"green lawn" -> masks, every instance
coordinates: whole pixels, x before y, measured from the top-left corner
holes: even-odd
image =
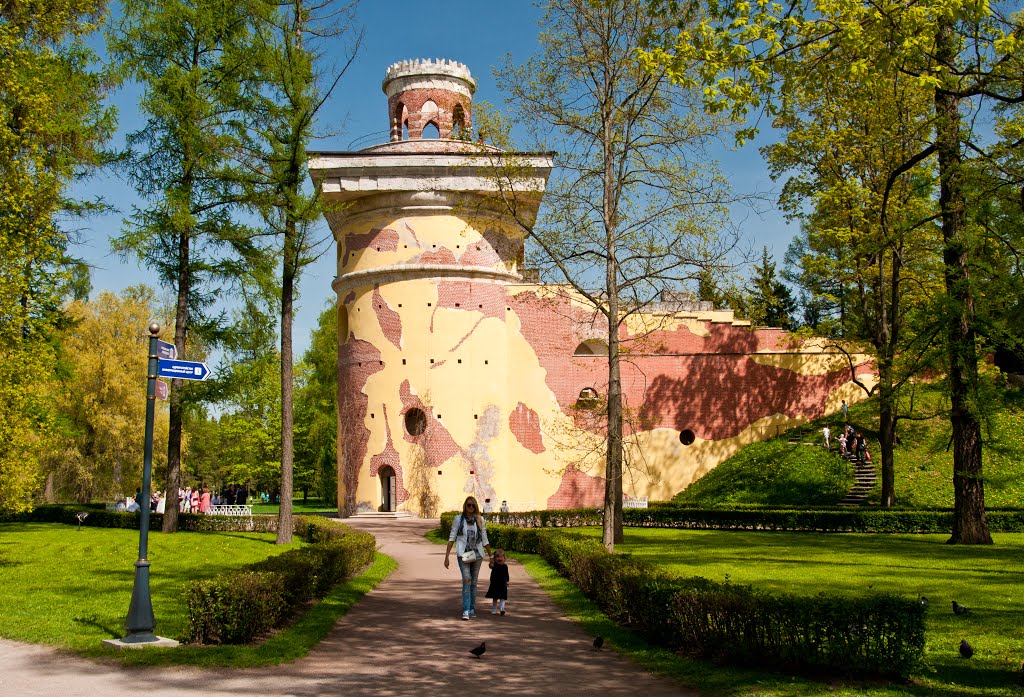
[[[138,556],[138,531],[112,529],[31,523],[0,523],[0,607],[4,608],[0,637],[66,648],[85,655],[112,655],[101,643],[102,639],[122,637],[134,580],[134,563]],[[273,534],[180,532],[170,535],[151,533],[149,537],[150,584],[157,635],[178,639],[183,636],[188,618],[181,590],[192,580],[213,576],[291,549],[303,543],[275,546]],[[349,608],[396,567],[392,559],[379,554],[374,565],[363,575],[341,585],[297,621],[262,644],[253,646],[193,647],[113,653],[123,663],[246,666],[274,663],[301,657],[320,640]]]
[[[680,575],[730,581],[781,592],[809,595],[820,593],[855,594],[876,591],[894,592],[914,599],[922,594],[931,601],[927,622],[926,670],[909,685],[862,686],[846,691],[808,681],[797,688],[786,678],[749,674],[723,669],[712,678],[701,671],[712,669],[706,664],[672,668],[676,672],[724,694],[748,694],[753,681],[769,694],[976,695],[1020,695],[1024,652],[1024,534],[996,534],[994,546],[952,546],[944,544],[948,535],[883,535],[694,531],[627,528],[625,543],[615,546],[618,553],[629,553],[663,566]],[[959,658],[958,645],[966,637],[977,651],[970,661]],[[972,609],[969,615],[958,617],[950,611],[953,598]],[[601,530],[589,527],[581,532],[598,538]]]
[[[305,502],[300,498],[293,500],[293,514],[330,512],[336,515],[337,511],[337,506],[318,498],[309,498]],[[253,514],[277,514],[279,511],[279,504],[267,504],[259,503],[255,498],[249,502],[253,505]]]

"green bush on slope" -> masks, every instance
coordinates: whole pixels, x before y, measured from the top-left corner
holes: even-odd
[[[676,497],[675,502],[707,506],[741,504],[830,506],[837,504],[846,494],[853,482],[853,469],[850,463],[821,447],[800,443],[789,443],[784,437],[748,446],[698,480]]]
[[[842,499],[852,482],[853,469],[834,452],[828,454],[821,445],[821,429],[826,423],[835,431],[837,416],[833,414],[801,427],[805,443],[788,443],[791,433],[772,440],[747,446],[675,497],[675,502],[704,506],[759,504],[779,506],[804,505],[833,505]],[[935,414],[919,420],[900,420],[898,427],[899,442],[894,453],[895,494],[898,507],[921,509],[953,507],[951,434],[945,399],[940,385],[919,387],[914,399],[920,414]],[[982,434],[986,508],[1012,508],[1024,506],[1024,390],[989,386]],[[850,421],[867,438],[876,466],[880,466],[876,399],[851,406]],[[878,504],[880,487],[878,483],[868,504]]]

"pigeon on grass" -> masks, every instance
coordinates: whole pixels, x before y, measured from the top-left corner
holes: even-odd
[[[957,601],[953,600],[952,603],[952,609],[954,614],[959,616],[964,615],[969,613],[970,611],[966,606],[960,605]]]
[[[486,646],[484,641],[478,646],[468,651],[476,658],[480,659],[482,655],[486,652]]]
[[[974,649],[968,642],[965,638],[960,642],[959,650],[961,657],[968,659],[972,657],[974,653]]]

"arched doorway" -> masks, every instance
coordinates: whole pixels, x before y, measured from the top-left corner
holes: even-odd
[[[382,502],[380,510],[384,512],[395,512],[397,509],[397,477],[393,468],[389,466],[384,466],[379,471],[379,475],[381,487],[381,500]]]

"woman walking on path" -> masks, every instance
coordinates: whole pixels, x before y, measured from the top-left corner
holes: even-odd
[[[476,615],[475,609],[478,580],[485,549],[489,557],[491,552],[484,522],[476,500],[472,495],[465,499],[461,513],[454,520],[445,554],[444,565],[446,569],[450,567],[450,554],[454,544],[462,579],[462,620],[468,620]]]

